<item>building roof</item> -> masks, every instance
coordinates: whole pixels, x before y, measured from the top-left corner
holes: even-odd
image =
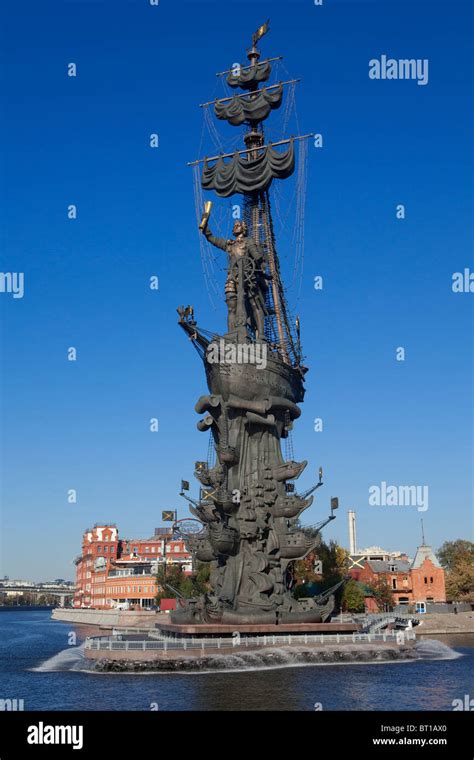
[[[362,549],[358,549],[354,554],[350,554],[351,558],[360,560],[365,558],[369,561],[377,561],[377,560],[389,562],[393,560],[397,560],[408,559],[407,555],[403,552],[399,551],[388,551],[380,547],[374,546],[373,546]]]
[[[440,568],[441,566],[433,551],[432,547],[428,545],[423,544],[417,548],[417,551],[411,567],[414,569],[421,567],[425,559],[429,559],[436,567]]]
[[[407,560],[394,559],[389,561],[374,560],[368,561],[369,566],[373,572],[378,573],[402,572],[408,573],[410,569],[410,564]]]

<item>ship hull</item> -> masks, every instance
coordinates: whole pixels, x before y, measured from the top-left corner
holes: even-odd
[[[305,391],[302,376],[300,371],[285,363],[278,357],[270,355],[266,358],[266,366],[259,365],[254,363],[211,363],[205,356],[204,363],[210,393],[221,396],[226,401],[234,397],[244,400],[258,402],[273,397],[282,398],[296,404],[303,401]]]

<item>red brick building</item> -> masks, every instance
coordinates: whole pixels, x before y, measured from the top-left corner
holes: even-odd
[[[414,560],[410,562],[405,554],[394,559],[376,560],[370,559],[362,562],[358,559],[358,567],[350,570],[351,576],[356,580],[367,585],[382,580],[389,586],[392,592],[394,606],[408,604],[418,605],[429,602],[446,602],[445,579],[445,573],[430,546],[420,545],[417,550]],[[375,600],[367,600],[370,611],[374,611]]]
[[[433,552],[431,547],[426,545],[421,545],[418,549],[414,560],[411,567],[412,590],[414,602],[446,602],[445,572]]]
[[[120,543],[118,539],[118,531],[116,525],[95,525],[92,530],[87,529],[83,535],[82,552],[75,560],[76,568],[76,592],[74,597],[73,606],[92,608],[104,606],[104,593],[103,588],[107,574],[111,564],[120,554]]]
[[[159,566],[165,560],[167,565],[174,564],[180,565],[186,574],[192,571],[192,558],[181,539],[173,539],[170,529],[156,529],[154,536],[148,539],[119,539],[117,526],[96,524],[91,530],[86,530],[83,536],[82,553],[76,559],[76,589],[73,606],[79,608],[110,609],[125,604],[135,607],[151,607],[159,590],[156,578]]]

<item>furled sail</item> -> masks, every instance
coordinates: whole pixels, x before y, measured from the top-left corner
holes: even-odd
[[[228,85],[234,88],[239,87],[243,89],[251,89],[260,82],[268,81],[271,71],[271,64],[267,61],[248,67],[238,69],[237,76],[232,68],[228,75],[226,80]]]
[[[274,179],[285,179],[293,173],[295,165],[294,142],[291,138],[289,148],[283,152],[277,151],[269,144],[257,158],[251,158],[237,153],[227,162],[221,157],[211,166],[205,160],[201,180],[203,190],[214,190],[219,197],[228,197],[236,193],[250,193],[266,190],[271,184]]]
[[[215,114],[218,119],[223,120],[227,120],[231,125],[240,126],[245,122],[258,123],[266,119],[272,110],[280,107],[282,101],[283,91],[283,87],[281,83],[271,91],[264,88],[258,91],[257,95],[250,97],[234,96],[229,102],[223,103],[219,101],[215,103]]]

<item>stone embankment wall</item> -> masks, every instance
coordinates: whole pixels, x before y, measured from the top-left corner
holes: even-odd
[[[140,628],[154,628],[158,622],[163,622],[168,619],[167,615],[149,611],[102,610],[80,609],[69,609],[55,608],[52,613],[52,619],[60,621],[78,624],[95,625],[101,628],[111,628],[118,627],[131,628],[135,627]]]
[[[439,634],[452,634],[456,633],[461,634],[474,633],[474,612],[461,612],[457,614],[428,613],[416,616],[421,623],[415,627],[416,635],[421,636]]]
[[[305,664],[331,664],[403,661],[418,657],[413,647],[405,646],[364,646],[326,646],[320,647],[262,647],[247,650],[241,647],[220,650],[219,654],[212,654],[198,650],[161,652],[150,656],[150,652],[120,652],[120,659],[113,659],[104,656],[104,652],[86,650],[87,657],[95,661],[93,667],[98,672],[125,672],[194,671],[221,669],[239,669],[246,666],[274,666]]]

